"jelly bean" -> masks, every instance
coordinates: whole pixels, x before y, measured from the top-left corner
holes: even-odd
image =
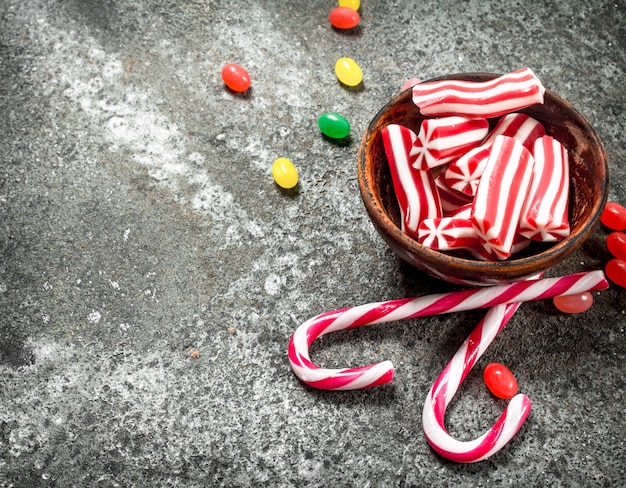
[[[422,82],[419,78],[409,78],[402,86],[400,91],[404,91]]]
[[[584,293],[564,296],[556,296],[553,298],[553,302],[556,308],[562,312],[570,314],[582,313],[588,310],[593,305],[593,296],[588,292]]]
[[[626,233],[620,232],[613,232],[606,238],[606,243],[609,250],[616,258],[626,261]]]
[[[223,67],[221,74],[223,80],[227,87],[236,92],[244,92],[250,87],[251,83],[248,72],[240,65],[229,63]]]
[[[359,24],[360,20],[360,15],[356,11],[351,8],[347,7],[335,7],[331,12],[329,16],[329,20],[332,26],[338,29],[350,29],[355,27]]]
[[[619,259],[615,258],[610,260],[607,264],[605,270],[607,277],[614,283],[621,287],[626,288],[626,261]]]
[[[350,8],[355,11],[358,11],[360,6],[360,0],[338,0],[338,5],[341,7],[346,7]]]
[[[276,183],[281,187],[287,189],[295,187],[298,182],[298,171],[290,160],[281,156],[275,160],[272,167],[272,175]]]
[[[335,73],[340,82],[347,86],[353,87],[357,86],[362,82],[363,76],[362,71],[358,64],[352,59],[347,57],[343,57],[338,59],[335,65]]]
[[[331,138],[338,139],[346,138],[350,131],[350,123],[342,116],[340,114],[329,112],[321,115],[318,119],[318,125],[322,133]]]
[[[499,363],[491,363],[484,368],[484,381],[489,390],[498,398],[509,399],[513,397],[518,392],[518,383],[511,371],[505,366]]]
[[[601,215],[600,219],[603,224],[610,229],[618,231],[626,230],[626,208],[615,202],[608,202],[605,207]]]

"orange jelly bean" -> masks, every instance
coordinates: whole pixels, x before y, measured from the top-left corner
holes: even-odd
[[[562,312],[572,314],[581,313],[588,310],[593,305],[593,296],[588,292],[583,292],[585,293],[563,296],[556,296],[553,298],[553,302],[556,308]]]
[[[483,377],[487,387],[496,397],[504,399],[510,399],[518,392],[518,384],[516,379],[509,369],[505,366],[499,363],[491,363],[485,367]]]
[[[332,26],[338,29],[350,29],[356,27],[360,21],[360,14],[351,8],[347,7],[335,7],[331,12],[329,16],[329,20]]]
[[[227,87],[236,92],[244,92],[251,86],[251,81],[248,72],[241,65],[230,63],[223,67],[221,74],[223,81]]]

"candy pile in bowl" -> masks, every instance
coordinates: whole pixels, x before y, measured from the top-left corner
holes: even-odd
[[[394,251],[409,263],[447,281],[466,284],[492,284],[510,282],[547,270],[574,252],[592,232],[606,201],[608,184],[606,156],[601,143],[587,121],[567,102],[545,89],[531,69],[526,68],[504,75],[473,74],[457,75],[417,84],[388,103],[372,121],[362,141],[359,153],[359,178],[361,193],[372,222]]]

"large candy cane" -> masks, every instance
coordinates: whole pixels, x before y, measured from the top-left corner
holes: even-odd
[[[330,332],[367,325],[481,308],[488,308],[503,304],[550,298],[559,295],[568,295],[604,289],[608,287],[603,271],[594,271],[569,275],[561,277],[519,281],[511,284],[465,290],[413,298],[401,299],[369,304],[327,312],[311,318],[299,326],[291,337],[288,348],[288,356],[293,371],[300,380],[313,387],[328,390],[348,390],[372,387],[390,382],[393,377],[394,367],[390,360],[355,368],[331,369],[319,367],[310,360],[309,348],[315,339]]]
[[[424,405],[422,418],[424,431],[427,441],[435,451],[449,460],[466,463],[481,461],[489,457],[506,445],[522,426],[531,409],[531,403],[528,397],[522,394],[515,395],[497,421],[486,433],[472,441],[460,441],[449,435],[445,428],[444,421],[446,409],[461,384],[474,365],[505,325],[520,305],[520,302],[492,307],[466,340],[439,376],[429,391]]]

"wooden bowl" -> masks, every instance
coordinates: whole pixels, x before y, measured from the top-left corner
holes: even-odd
[[[378,232],[398,256],[415,267],[445,281],[467,285],[480,285],[501,284],[519,280],[548,270],[575,252],[591,234],[606,203],[608,192],[608,168],[606,155],[602,144],[592,127],[572,105],[549,90],[545,91],[544,104],[520,110],[544,124],[547,133],[562,143],[568,149],[570,164],[570,198],[569,202],[570,236],[557,243],[533,243],[526,251],[505,261],[492,262],[461,258],[425,247],[400,230],[400,213],[382,141],[381,129],[392,122],[408,127],[417,133],[424,117],[412,102],[412,90],[408,89],[396,96],[380,110],[369,125],[361,141],[358,156],[358,177],[361,194],[368,214]],[[499,75],[484,73],[451,74],[436,80],[453,79],[472,81],[486,81]]]

